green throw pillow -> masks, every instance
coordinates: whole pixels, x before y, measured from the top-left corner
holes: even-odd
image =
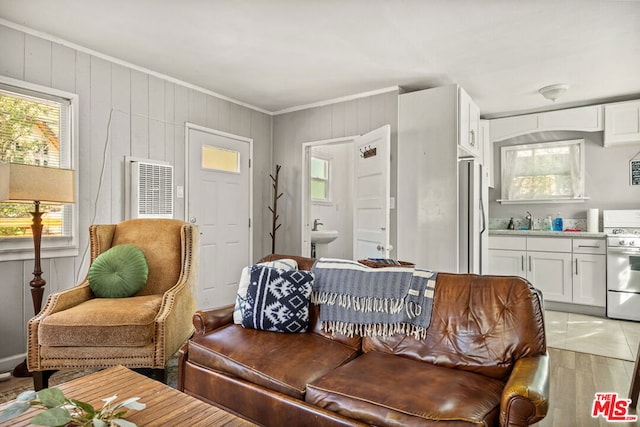
[[[148,267],[146,259],[143,252],[137,246],[125,244],[114,246],[97,257],[89,269],[88,275],[89,285],[96,297],[107,298],[120,298],[133,296],[145,286],[148,278]]]

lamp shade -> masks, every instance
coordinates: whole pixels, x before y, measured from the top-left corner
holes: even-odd
[[[0,201],[6,202],[23,203],[38,201],[50,204],[63,204],[74,203],[75,188],[74,181],[74,171],[69,169],[54,168],[12,163],[0,164]]]

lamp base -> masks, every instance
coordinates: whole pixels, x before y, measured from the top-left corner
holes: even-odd
[[[32,376],[32,373],[28,370],[27,366],[26,359],[24,361],[19,364],[13,369],[12,374],[15,377],[23,378]]]

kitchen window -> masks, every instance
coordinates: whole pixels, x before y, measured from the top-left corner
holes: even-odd
[[[51,89],[10,79],[4,78],[0,82],[0,163],[17,163],[50,167],[72,168],[72,153],[74,148],[72,126],[72,112],[78,96]],[[34,209],[34,204],[0,203],[0,260],[21,259],[33,256],[33,245],[31,228],[32,218],[30,214]],[[73,205],[50,205],[43,204],[40,209],[45,212],[42,218],[43,222],[42,247],[43,257],[77,255],[75,216],[77,211]]]
[[[501,198],[498,202],[505,203],[531,202],[546,203],[577,201],[585,201],[585,168],[584,139],[501,147]]]
[[[311,157],[311,200],[314,202],[331,202],[330,181],[330,165],[331,167],[330,159],[321,157],[315,155]]]

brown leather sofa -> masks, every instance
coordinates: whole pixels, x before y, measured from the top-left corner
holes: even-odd
[[[323,332],[317,319],[318,307],[312,305],[310,331],[300,334],[288,334],[247,329],[233,323],[233,307],[195,313],[194,320],[196,333],[180,352],[178,386],[180,390],[260,424],[270,426],[341,426],[348,425],[423,426],[437,425],[458,426],[526,426],[541,420],[547,413],[549,392],[549,370],[541,296],[526,280],[517,277],[462,275],[440,273],[437,278],[431,320],[426,339],[418,340],[410,336],[398,335],[388,338],[330,336]],[[314,259],[290,257],[298,261],[300,269],[310,270]],[[283,258],[273,254],[264,260]]]

